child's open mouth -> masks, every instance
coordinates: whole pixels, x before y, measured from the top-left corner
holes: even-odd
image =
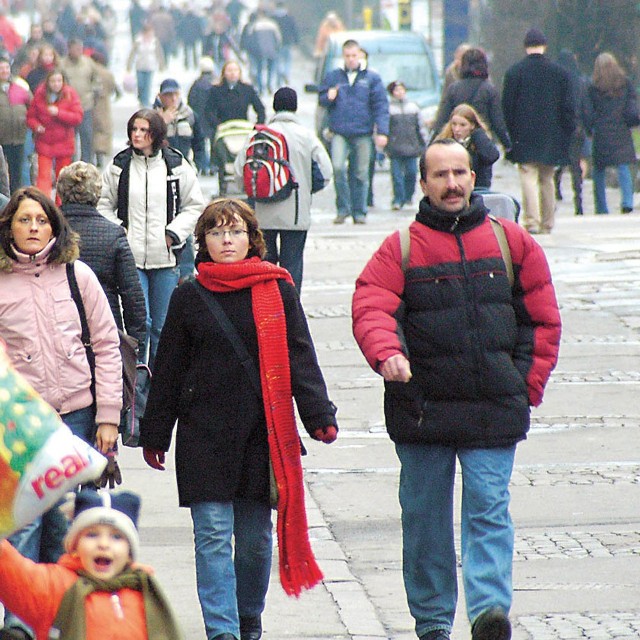
[[[110,558],[104,557],[95,557],[94,562],[95,566],[99,569],[104,569],[108,568],[111,564],[112,562]]]

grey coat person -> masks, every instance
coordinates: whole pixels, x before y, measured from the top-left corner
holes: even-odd
[[[331,160],[324,146],[314,132],[301,124],[296,114],[290,111],[278,111],[267,125],[285,135],[289,151],[289,157],[295,179],[299,183],[298,195],[299,199],[297,223],[295,213],[295,194],[280,202],[255,202],[255,210],[261,229],[286,230],[309,230],[311,223],[311,210],[312,160],[317,163],[327,186],[333,175]],[[250,137],[236,157],[235,164],[236,181],[242,186],[243,167],[246,157],[246,151]]]

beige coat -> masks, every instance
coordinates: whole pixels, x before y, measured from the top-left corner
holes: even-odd
[[[112,155],[113,125],[111,105],[111,101],[117,87],[114,76],[108,68],[97,63],[98,74],[100,89],[96,96],[93,115],[93,145],[95,153],[110,156]]]

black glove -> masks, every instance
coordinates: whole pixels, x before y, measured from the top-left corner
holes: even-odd
[[[117,450],[112,449],[107,454],[107,465],[102,474],[96,483],[99,488],[105,488],[108,483],[109,489],[113,489],[116,485],[120,485],[122,482],[122,475],[116,458]]]

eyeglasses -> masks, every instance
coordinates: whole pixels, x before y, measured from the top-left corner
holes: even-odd
[[[43,227],[51,224],[48,218],[44,216],[39,216],[35,218],[30,217],[26,216],[21,216],[16,219],[17,223],[24,226],[31,226],[35,220],[36,226]]]
[[[228,229],[224,230],[218,229],[213,229],[208,231],[204,234],[216,239],[223,239],[227,233],[231,239],[239,239],[244,234],[248,234],[248,231],[243,229]]]

